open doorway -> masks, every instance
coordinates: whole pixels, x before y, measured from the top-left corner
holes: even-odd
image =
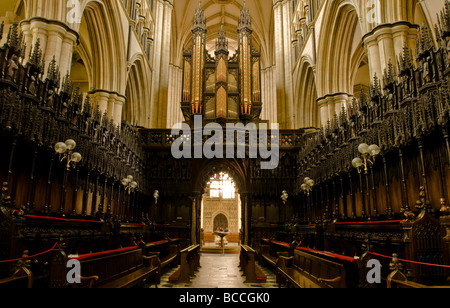
[[[202,199],[201,210],[201,245],[204,247],[214,247],[218,248],[235,247],[239,247],[240,243],[241,217],[241,201],[236,189],[236,184],[229,174],[224,172],[220,172],[213,175],[208,182]]]

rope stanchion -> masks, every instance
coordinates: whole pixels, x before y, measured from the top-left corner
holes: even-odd
[[[39,256],[55,251],[61,251],[61,249],[55,249],[55,248],[58,244],[59,243],[55,243],[55,245],[50,249],[46,251],[30,256],[29,255],[28,259],[36,258],[35,257]],[[0,263],[10,263],[17,262],[21,260],[22,260],[22,258],[18,258],[16,259],[0,261]]]
[[[407,263],[410,263],[415,264],[429,266],[446,268],[450,268],[450,265],[445,265],[426,263],[420,262],[403,259],[398,258],[400,259],[397,260]],[[368,251],[366,253],[376,256],[377,256],[389,259],[393,259],[393,257],[388,256],[372,252]]]

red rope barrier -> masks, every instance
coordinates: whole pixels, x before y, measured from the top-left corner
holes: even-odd
[[[56,244],[49,250],[33,255],[28,257],[28,259],[31,259],[36,257],[42,255],[49,253],[53,251],[61,251],[61,249],[55,249],[58,243],[54,243]],[[20,258],[16,259],[0,261],[0,263],[8,263],[17,262],[21,260],[23,258]]]
[[[403,262],[416,264],[430,266],[448,268],[450,268],[450,265],[443,265],[427,263],[420,262],[408,260],[402,259],[398,259],[398,260]],[[367,251],[366,253],[377,256],[390,259],[393,259],[393,257],[391,257],[380,254]]]

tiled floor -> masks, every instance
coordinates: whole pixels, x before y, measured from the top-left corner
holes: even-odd
[[[200,260],[201,267],[194,278],[191,278],[191,284],[175,284],[169,282],[169,278],[176,269],[170,270],[161,277],[161,283],[157,288],[278,288],[278,284],[276,282],[276,278],[274,273],[268,269],[262,268],[263,272],[268,276],[266,283],[244,283],[246,277],[243,277],[239,267],[239,254],[227,254],[223,255],[202,253]]]

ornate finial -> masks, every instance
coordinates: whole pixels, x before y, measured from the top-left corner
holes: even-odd
[[[16,265],[17,270],[19,270],[23,268],[29,268],[31,265],[31,261],[29,259],[29,251],[27,250],[25,250],[21,258]]]
[[[202,6],[201,0],[200,0],[198,8],[196,10],[193,24],[192,31],[193,32],[200,30],[206,31],[206,18],[203,11]]]
[[[105,110],[102,117],[101,126],[105,128],[109,127],[108,126],[108,122],[109,122],[107,110]]]
[[[399,261],[398,256],[397,254],[393,254],[393,258],[389,266],[391,271],[401,271],[403,270],[403,266]]]
[[[88,115],[92,115],[92,106],[90,102],[90,95],[88,94],[85,99],[83,108],[83,112]]]
[[[398,60],[399,75],[404,75],[407,71],[412,70],[414,67],[412,51],[407,45],[405,42],[403,49],[403,53],[400,54]]]
[[[224,29],[222,23],[221,27],[216,44],[216,51],[218,51],[222,50],[227,52],[228,50],[228,41],[226,37]]]
[[[60,80],[60,76],[59,67],[57,64],[55,56],[54,56],[48,67],[47,79],[51,80],[56,86],[59,85]]]
[[[30,50],[30,54],[28,62],[31,66],[35,66],[34,67],[39,69],[42,63],[42,51],[40,47],[40,39],[38,38],[35,43],[34,46],[34,48]]]
[[[417,39],[416,49],[417,49],[416,53],[418,59],[424,58],[428,55],[430,50],[433,48],[433,42],[428,28],[424,23],[421,28],[421,30]]]
[[[419,189],[419,198],[416,202],[416,208],[419,210],[427,210],[429,202],[428,202],[426,194],[426,190],[424,186],[421,186]]]
[[[73,82],[71,81],[69,72],[68,71],[66,75],[63,79],[61,92],[62,91],[63,93],[70,94],[73,92]]]
[[[246,1],[244,0],[244,4],[240,14],[238,26],[238,30],[246,29],[252,31],[252,26],[250,14],[249,10],[246,5]]]
[[[441,207],[440,212],[445,215],[450,215],[450,207],[448,206],[447,205],[446,199],[445,198],[441,198],[440,201]]]
[[[378,78],[376,74],[375,74],[373,82],[370,84],[368,96],[369,96],[371,101],[372,101],[382,96],[381,85]],[[364,94],[364,90],[362,86],[361,89],[361,93]]]
[[[11,201],[11,197],[9,196],[8,189],[8,182],[4,182],[2,186],[0,200],[0,206],[8,208],[10,208],[12,203]]]
[[[3,21],[0,26],[0,41],[1,41],[3,37],[4,25],[4,21]]]
[[[20,39],[19,28],[17,17],[14,22],[11,26],[7,37],[7,45],[11,48],[15,49],[15,50],[19,49],[21,41],[20,43]]]
[[[440,33],[443,38],[450,36],[450,1],[446,0],[445,6],[443,10],[441,12],[439,17],[439,13],[438,15],[438,20],[439,26],[441,33]]]
[[[388,64],[388,68],[384,70],[384,74],[383,79],[385,87],[391,86],[391,85],[395,84],[395,79],[396,75],[395,71],[394,66],[391,59],[390,59]]]

